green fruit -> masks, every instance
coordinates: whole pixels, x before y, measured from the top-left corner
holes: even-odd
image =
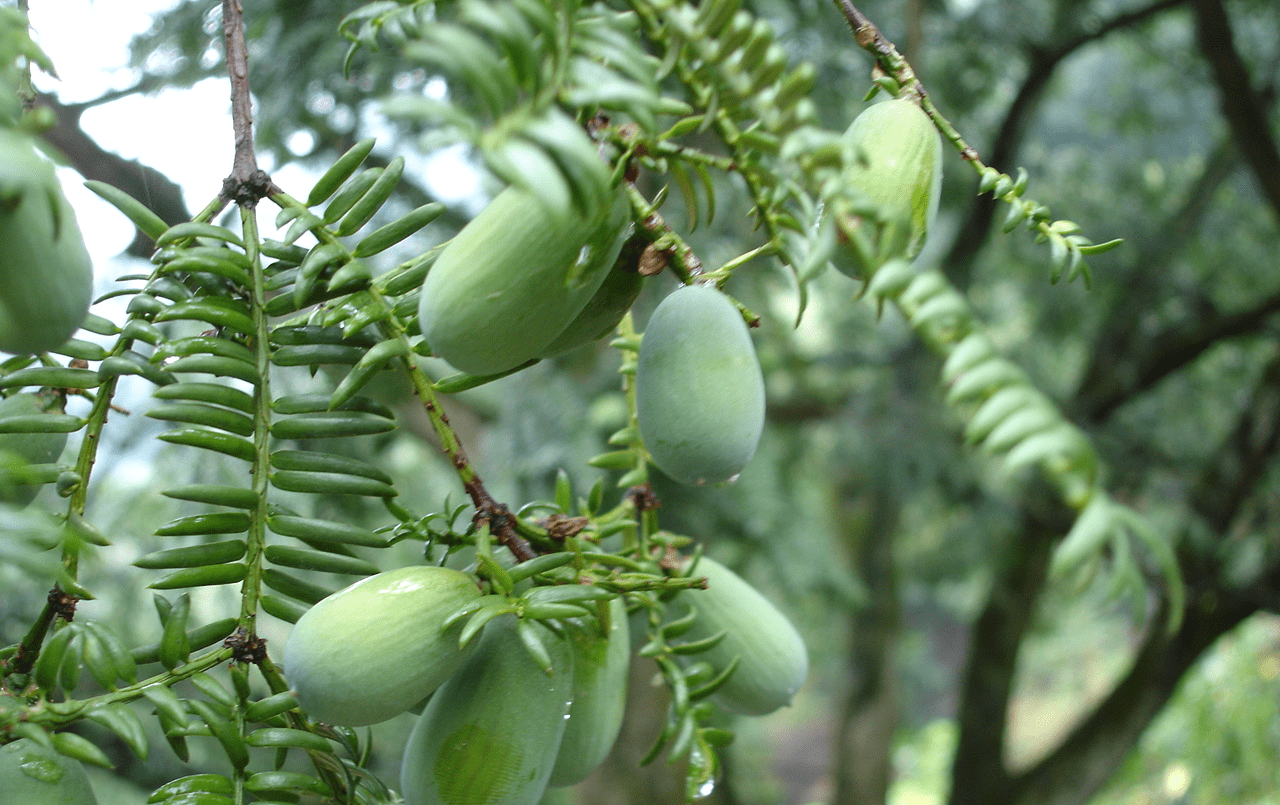
[[[79,762],[25,738],[0,746],[0,805],[98,805],[83,766]]]
[[[69,339],[85,320],[92,291],[92,265],[71,207],[62,192],[52,165],[39,157],[29,139],[16,131],[0,129],[0,245],[0,351],[18,354],[35,354],[58,347]]]
[[[717,670],[727,667],[736,657],[740,658],[737,668],[713,697],[727,709],[747,715],[765,715],[789,703],[807,677],[808,661],[806,648],[801,637],[789,620],[752,586],[724,566],[704,556],[698,560],[693,574],[707,577],[707,590],[684,590],[677,598],[695,609],[698,615],[695,625],[687,634],[688,641],[706,639],[724,630],[726,636],[711,649],[691,656],[695,660],[705,660]]]
[[[540,353],[540,357],[554,357],[565,353],[610,334],[632,306],[642,289],[644,277],[634,270],[634,266],[617,264],[608,272],[604,281],[583,309],[555,339]]]
[[[765,397],[763,379],[748,330],[737,308],[724,296],[711,287],[695,285],[679,289],[660,302],[648,324],[640,346],[636,376],[637,415],[641,438],[656,465],[674,479],[692,485],[717,483],[734,478],[753,456],[763,430]]]
[[[443,684],[427,705],[406,744],[401,774],[401,791],[408,805],[536,805],[546,788],[565,729],[572,694],[573,658],[568,643],[534,621],[529,622],[548,650],[554,666],[549,675],[537,666],[516,632],[516,620],[505,617],[487,624],[476,652],[456,674]]]
[[[408,711],[438,687],[463,663],[469,651],[457,647],[461,623],[443,630],[442,619],[481,594],[473,579],[464,573],[443,567],[411,566],[368,577],[318,602],[297,621],[284,649],[285,674],[303,710],[318,721],[347,726],[360,726],[379,722]]]
[[[606,633],[597,619],[590,619],[583,623],[565,622],[564,627],[573,652],[573,694],[569,717],[549,785],[554,786],[573,785],[585,779],[608,755],[619,733],[625,711],[630,655],[630,638],[625,606],[621,598],[615,598],[609,605],[609,622]]]
[[[15,482],[22,474],[25,467],[32,464],[46,464],[56,461],[64,449],[67,439],[67,433],[16,433],[12,434],[0,434],[0,502],[20,507],[28,505],[39,493],[40,485]],[[0,417],[39,415],[47,410],[40,397],[31,393],[18,393],[0,401]]]
[[[864,278],[889,259],[911,259],[920,253],[937,212],[941,186],[941,140],[930,119],[917,104],[906,100],[892,100],[869,107],[856,118],[845,133],[845,179],[856,195],[876,208],[884,221],[881,227],[872,226],[867,217],[842,212],[838,219],[841,228],[852,243],[840,249],[833,262],[841,272],[856,278]]]
[[[446,246],[424,280],[419,308],[421,331],[435,353],[460,370],[477,375],[505,372],[541,354],[587,305],[606,278],[628,234],[629,207],[624,193],[612,193],[612,204],[587,217],[557,214],[535,195],[514,186],[502,192]]]

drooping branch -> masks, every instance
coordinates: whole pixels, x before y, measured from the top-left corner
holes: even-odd
[[[1200,49],[1209,64],[1219,89],[1222,111],[1246,163],[1250,166],[1262,194],[1280,219],[1280,149],[1271,131],[1260,94],[1255,91],[1245,64],[1236,48],[1230,21],[1220,0],[1195,0],[1193,5]]]
[[[1012,171],[1030,117],[1057,69],[1067,58],[1085,46],[1115,32],[1141,23],[1160,13],[1183,4],[1188,0],[1159,0],[1149,5],[1114,16],[1086,32],[1080,31],[1058,43],[1032,46],[1028,49],[1028,71],[1004,115],[985,157],[986,163],[1004,172]],[[998,202],[992,195],[984,194],[974,198],[943,263],[950,278],[962,287],[968,284],[974,260],[986,241],[995,217]]]

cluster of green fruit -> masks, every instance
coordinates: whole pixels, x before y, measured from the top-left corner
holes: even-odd
[[[633,229],[627,195],[617,187],[589,137],[572,121],[556,118],[562,164],[572,164],[585,205],[556,205],[544,196],[516,185],[502,192],[448,244],[427,274],[420,299],[418,324],[432,350],[459,370],[479,376],[498,375],[518,369],[532,360],[559,355],[611,333],[638,297],[643,279],[632,262],[619,257]],[[728,299],[708,286],[685,286],[665,299],[654,313],[641,345],[636,382],[640,435],[656,465],[673,478],[689,484],[719,483],[737,476],[755,451],[764,423],[764,389],[760,368],[742,315]]]
[[[421,714],[406,746],[401,778],[403,796],[410,805],[535,805],[547,787],[570,786],[586,778],[607,756],[618,734],[624,714],[631,643],[625,597],[614,597],[576,617],[545,621],[521,620],[511,613],[488,621],[478,633],[466,634],[459,613],[469,613],[482,594],[475,578],[457,569],[414,565],[367,578],[317,603],[297,622],[284,651],[284,671],[304,712],[317,720],[351,727],[376,723],[421,707]],[[726,682],[714,695],[723,707],[745,714],[765,714],[789,703],[807,676],[807,652],[795,628],[762,595],[735,574],[710,559],[701,558],[695,571],[707,579],[707,590],[691,589],[677,594],[671,606],[696,613],[687,637],[714,645],[697,657],[719,671],[733,666]],[[546,653],[529,650],[529,633]]]
[[[503,192],[447,246],[425,279],[419,309],[420,329],[433,351],[461,370],[477,375],[504,374],[539,358],[558,355],[611,333],[638,296],[643,278],[618,255],[631,230],[625,194],[610,186],[608,172],[580,128],[562,120],[563,162],[574,165],[589,193],[588,213],[556,207],[530,190],[514,187]],[[670,477],[693,486],[734,479],[755,452],[764,424],[764,383],[749,334],[737,306],[710,286],[690,285],[671,293],[655,310],[641,343],[636,372],[637,415],[641,439],[653,462]],[[834,207],[836,224],[847,245],[833,253],[833,264],[845,274],[865,280],[888,261],[913,259],[919,254],[937,210],[941,183],[941,141],[931,121],[914,101],[893,99],[867,108],[851,125],[842,140],[842,196]]]

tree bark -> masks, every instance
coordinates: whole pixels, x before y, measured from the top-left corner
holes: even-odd
[[[963,677],[958,718],[958,742],[953,762],[949,805],[985,805],[1008,802],[1011,779],[1004,762],[1009,706],[1014,686],[1018,652],[1036,609],[1036,605],[1046,580],[1053,546],[1070,526],[1073,514],[1050,493],[1032,489],[1022,510],[1022,523],[1003,556],[984,607],[972,629],[967,663]]]
[[[1200,49],[1210,66],[1219,90],[1223,115],[1246,162],[1252,170],[1261,193],[1280,219],[1280,150],[1271,131],[1261,98],[1252,85],[1248,70],[1235,46],[1234,37],[1229,18],[1220,0],[1196,0],[1193,4]]]

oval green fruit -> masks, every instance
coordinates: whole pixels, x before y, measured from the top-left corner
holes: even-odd
[[[637,414],[641,438],[656,465],[669,476],[684,483],[698,485],[722,482],[736,477],[754,454],[763,429],[765,402],[763,377],[750,336],[738,309],[722,294],[709,286],[693,285],[678,289],[663,300],[652,315],[640,345],[636,378]]]
[[[563,624],[573,653],[573,693],[569,717],[549,784],[556,787],[573,785],[585,779],[608,755],[619,734],[625,711],[630,655],[630,641],[626,607],[620,597],[609,603],[607,626],[594,618],[579,623],[567,621]]]
[[[610,205],[587,216],[558,214],[533,194],[514,186],[502,192],[446,246],[424,280],[419,306],[420,328],[432,350],[459,370],[479,376],[507,371],[541,354],[581,312],[605,280],[629,232],[629,206],[624,193],[612,192]]]
[[[604,281],[583,309],[555,339],[540,353],[540,357],[555,357],[609,335],[616,327],[634,303],[642,289],[644,277],[630,265],[622,265],[620,260],[608,273]]]
[[[76,221],[74,212],[62,191],[51,163],[39,157],[28,137],[14,130],[0,129],[0,316],[0,351],[18,354],[37,354],[57,347],[66,342],[85,320],[92,292],[92,265]]]
[[[689,641],[706,639],[724,630],[726,636],[710,650],[691,656],[695,660],[706,660],[717,671],[726,667],[738,656],[739,664],[722,687],[713,696],[726,709],[748,715],[765,715],[789,703],[807,678],[808,659],[804,641],[790,621],[753,587],[726,567],[704,556],[699,559],[693,574],[707,577],[708,587],[704,590],[691,589],[681,592],[677,597],[697,611],[697,620],[686,636]]]
[[[482,595],[472,578],[461,571],[431,566],[410,566],[368,577],[318,602],[297,621],[284,649],[285,675],[305,712],[319,721],[346,726],[374,724],[408,711],[433,691],[461,665],[469,652],[458,647],[461,623],[444,630],[442,620],[464,604]]]
[[[895,99],[873,105],[857,116],[844,135],[845,180],[861,197],[875,206],[885,220],[882,227],[870,227],[862,217],[846,213],[839,215],[839,224],[846,235],[865,244],[867,252],[861,253],[850,245],[840,249],[832,262],[843,273],[861,280],[889,259],[911,259],[918,255],[936,216],[940,197],[942,170],[941,139],[931,120],[919,106],[911,101]]]
[[[87,776],[81,764],[33,741],[25,738],[0,746],[0,805],[98,805],[92,790]]]
[[[67,433],[16,433],[12,434],[0,434],[0,472],[0,502],[20,507],[28,505],[39,493],[40,485],[14,482],[21,475],[24,467],[33,464],[46,464],[54,462],[61,454],[67,442]],[[39,415],[49,410],[39,395],[23,392],[0,400],[0,417]]]
[[[475,653],[455,675],[445,682],[427,704],[406,745],[401,772],[401,792],[408,805],[536,805],[546,789],[564,731],[572,694],[573,656],[567,643],[536,622],[531,622],[552,658],[552,674],[547,674],[535,664],[516,631],[516,619],[505,616],[486,625]]]

